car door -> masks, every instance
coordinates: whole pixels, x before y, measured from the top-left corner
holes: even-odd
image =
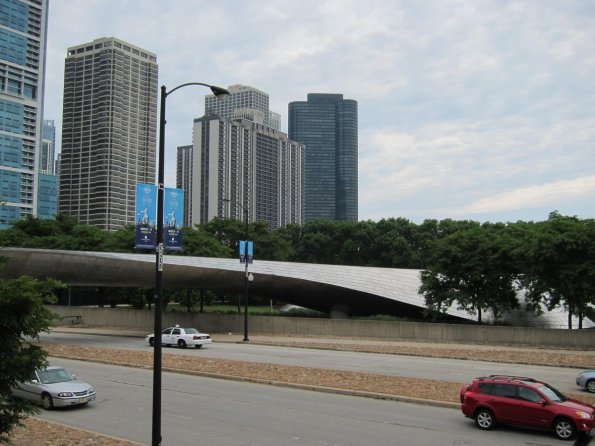
[[[41,394],[39,378],[34,371],[31,376],[29,381],[23,382],[18,384],[16,388],[14,389],[13,394],[19,398],[35,401],[41,398]]]
[[[512,384],[495,383],[493,387],[492,393],[488,401],[489,405],[494,409],[494,414],[497,420],[504,423],[516,424],[518,413],[519,401],[517,398],[516,386]]]
[[[177,345],[179,338],[180,340],[181,334],[181,329],[179,328],[174,328],[172,331],[171,335],[172,341],[172,345]]]
[[[162,344],[164,345],[168,345],[172,344],[172,338],[171,336],[172,328],[166,328],[162,333]]]
[[[535,390],[527,387],[519,386],[518,392],[520,403],[518,414],[519,423],[524,425],[536,427],[545,428],[549,426],[551,421],[551,415],[545,398]]]

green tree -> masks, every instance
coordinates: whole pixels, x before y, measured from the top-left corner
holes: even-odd
[[[517,275],[512,266],[512,246],[504,227],[486,224],[482,226],[478,224],[473,227],[453,233],[435,243],[432,256],[429,260],[429,268],[421,273],[422,284],[419,291],[424,295],[426,304],[430,311],[446,312],[456,301],[458,308],[477,315],[478,322],[482,323],[482,313],[487,310],[491,311],[496,319],[501,313],[518,307],[516,288]]]
[[[376,225],[369,258],[369,265],[374,266],[400,268],[411,268],[420,267],[421,262],[415,246],[415,237],[418,231],[416,225],[403,218],[394,219],[381,219]]]
[[[83,250],[104,251],[109,235],[108,231],[103,231],[95,227],[81,224],[72,217],[62,214],[58,214],[55,220],[45,219],[40,219],[30,216],[15,223],[11,228],[0,231],[0,246],[5,246],[31,248],[77,250]]]
[[[595,304],[595,219],[581,220],[576,217],[561,216],[558,212],[552,212],[547,221],[524,226],[526,238],[520,249],[521,253],[526,259],[526,268],[521,280],[526,290],[526,298],[536,309],[542,304],[549,310],[559,306],[568,310],[568,328],[572,328],[572,315],[578,316],[580,329],[582,326],[582,320],[590,311],[590,306]]]
[[[232,248],[215,237],[211,231],[207,230],[206,225],[195,225],[193,228],[188,227],[182,228],[182,237],[184,250],[182,254],[190,256],[214,257],[223,258],[230,258],[233,254]]]
[[[135,252],[136,227],[133,225],[126,225],[126,226],[116,231],[107,234],[106,240],[104,248],[106,252],[115,252],[130,253]]]
[[[39,333],[49,330],[54,314],[44,307],[44,303],[49,303],[55,301],[54,290],[62,285],[56,281],[50,280],[44,282],[24,276],[17,279],[0,281],[0,335],[2,339],[0,346],[0,441],[6,441],[10,431],[29,415],[35,413],[35,407],[28,403],[12,399],[11,389],[19,382],[28,380],[34,371],[47,365],[46,354],[39,345],[32,343],[30,339],[38,338]]]

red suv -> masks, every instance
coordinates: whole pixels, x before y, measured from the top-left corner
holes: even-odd
[[[490,375],[492,376],[475,378],[471,384],[462,388],[460,393],[461,409],[465,416],[474,419],[476,424],[480,429],[487,430],[491,429],[498,423],[552,430],[559,439],[570,440],[579,432],[589,433],[595,426],[595,407],[575,400],[568,399],[556,389],[543,382],[531,378],[505,375]]]

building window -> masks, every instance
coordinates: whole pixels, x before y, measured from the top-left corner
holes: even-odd
[[[10,94],[17,95],[21,95],[21,85],[19,81],[11,79],[8,79],[7,92]]]
[[[25,84],[24,89],[24,96],[29,99],[33,99],[32,100],[36,99],[36,87],[29,85]]]

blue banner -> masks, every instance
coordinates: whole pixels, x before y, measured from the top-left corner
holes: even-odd
[[[156,185],[138,183],[136,191],[136,232],[135,245],[136,249],[155,249],[156,245],[156,225],[157,189]]]
[[[240,240],[239,243],[239,251],[240,263],[246,263],[246,241],[244,240]]]
[[[253,241],[239,240],[239,249],[240,263],[253,263]]]
[[[247,259],[246,259],[249,264],[253,263],[253,243],[252,241],[248,241],[247,244]]]
[[[164,205],[164,214],[163,218],[164,224],[164,244],[166,250],[175,250],[180,251],[183,249],[182,244],[182,231],[184,204],[184,192],[182,189],[172,188],[165,188]]]

